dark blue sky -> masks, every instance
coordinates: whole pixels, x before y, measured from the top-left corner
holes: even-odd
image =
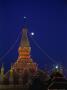
[[[33,40],[30,40],[32,49],[32,56],[35,62],[37,62],[39,65],[39,67],[43,68],[47,65],[50,68],[54,64],[54,65],[59,63],[62,64],[63,64],[63,66],[67,68],[67,1],[65,0],[37,0],[39,1],[33,0],[0,0],[0,57],[5,54],[6,50],[7,52],[8,48],[10,48],[17,38],[19,33],[21,32],[21,28],[23,24],[23,17],[26,16],[28,17],[28,21],[27,19],[29,26],[29,32],[32,32],[32,30],[35,34],[35,36],[33,37],[39,44],[43,50],[47,52],[49,56],[53,58],[55,61],[56,63],[48,58],[47,56],[42,53],[32,41]],[[4,64],[7,69],[9,65],[10,67],[10,63],[15,61],[17,58],[17,51],[19,44],[20,43],[17,43],[12,51],[2,60],[0,58],[0,64],[4,63]]]

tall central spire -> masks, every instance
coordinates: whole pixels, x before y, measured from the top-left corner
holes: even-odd
[[[18,52],[19,54],[19,59],[23,60],[32,58],[30,57],[30,53],[31,49],[30,45],[27,34],[28,29],[25,27],[22,29],[22,36],[19,48]]]
[[[26,27],[25,26],[22,30],[22,36],[20,46],[23,47],[30,47],[30,46],[27,34],[28,28]]]
[[[36,72],[37,68],[37,67],[36,63],[33,62],[31,57],[30,54],[31,50],[30,43],[29,42],[27,33],[28,29],[27,25],[25,25],[27,24],[23,25],[22,31],[22,35],[19,48],[18,51],[18,58],[16,62],[13,66],[14,71],[20,75],[27,71],[28,73],[29,71],[33,73]]]

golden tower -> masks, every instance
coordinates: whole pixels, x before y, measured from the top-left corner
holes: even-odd
[[[22,36],[20,44],[18,51],[18,58],[16,62],[13,66],[13,68],[14,72],[18,74],[20,76],[24,75],[26,73],[33,73],[34,76],[34,74],[37,70],[37,66],[35,62],[34,64],[33,62],[30,55],[31,49],[30,45],[27,34],[28,29],[25,27],[22,29]]]

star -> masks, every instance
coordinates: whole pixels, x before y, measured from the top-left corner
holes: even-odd
[[[24,20],[25,19],[28,17],[24,16]]]

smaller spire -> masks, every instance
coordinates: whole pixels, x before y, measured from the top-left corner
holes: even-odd
[[[10,73],[9,80],[10,84],[13,84],[13,65],[11,63]]]
[[[1,76],[4,77],[4,65],[2,63],[1,72]]]
[[[13,65],[11,63],[10,73],[10,77],[13,77]]]

